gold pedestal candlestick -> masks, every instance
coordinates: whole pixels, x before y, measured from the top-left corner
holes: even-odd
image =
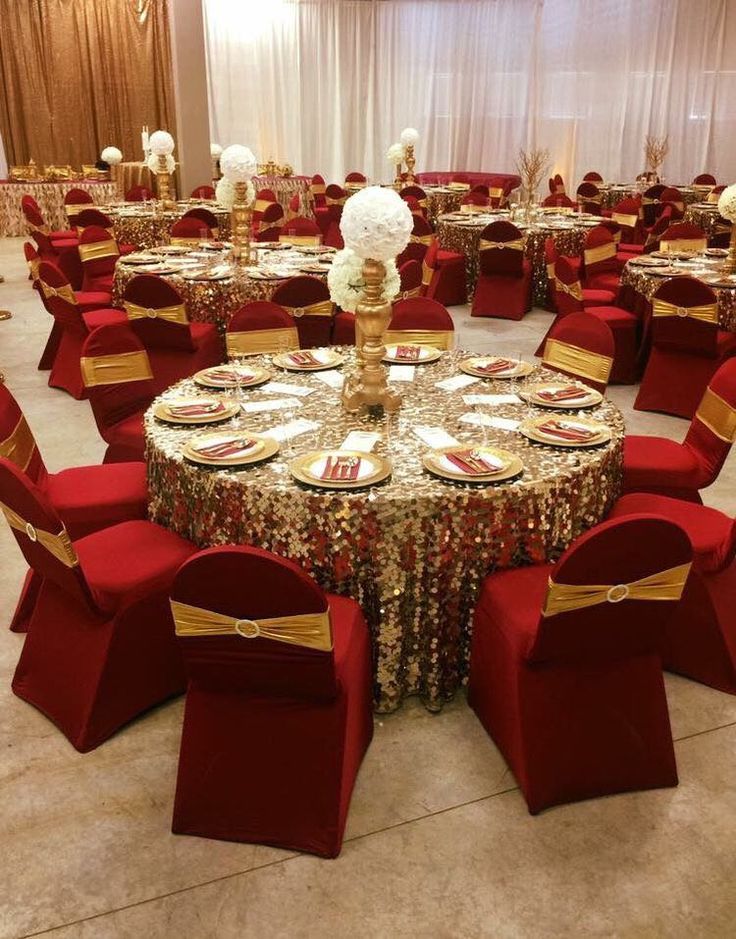
[[[398,163],[395,167],[396,171],[394,183],[394,188],[398,191],[403,188],[402,173],[402,164]]]
[[[736,224],[731,220],[731,230],[729,248],[728,254],[724,264],[724,270],[728,275],[736,274]]]
[[[247,182],[235,182],[235,197],[231,212],[231,222],[233,246],[233,257],[242,267],[251,263],[251,234],[252,208],[248,203]]]
[[[357,358],[357,371],[346,380],[342,395],[343,407],[349,412],[357,412],[371,408],[381,408],[389,412],[397,411],[401,404],[401,397],[387,386],[387,369],[381,364],[385,353],[384,337],[391,315],[391,304],[382,297],[382,290],[386,271],[383,262],[372,259],[364,259],[362,272],[365,285],[361,299],[356,308],[356,333],[362,337]]]
[[[407,185],[414,185],[416,182],[414,171],[415,166],[414,149],[413,145],[406,145],[406,151],[405,160],[407,168],[407,177],[405,181]]]
[[[171,196],[171,177],[167,168],[167,159],[165,154],[160,154],[157,156],[158,164],[158,171],[156,175],[156,181],[159,200],[163,209],[170,209],[175,207]]]

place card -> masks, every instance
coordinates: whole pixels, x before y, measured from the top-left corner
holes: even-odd
[[[406,365],[390,365],[388,373],[388,381],[397,381],[410,382],[414,381],[416,370],[416,366]]]
[[[512,404],[519,404],[523,403],[521,398],[518,395],[511,393],[505,394],[471,394],[463,396],[463,402],[468,406],[487,404],[491,405]]]
[[[435,382],[435,387],[448,391],[454,391],[472,385],[481,379],[468,375],[461,374]]]
[[[415,435],[426,444],[433,449],[459,445],[459,442],[440,426],[414,426],[412,429]]]
[[[320,422],[311,421],[306,419],[298,419],[285,424],[276,426],[264,432],[264,436],[271,437],[282,442],[304,433],[315,430],[321,426]]]
[[[250,413],[262,412],[285,409],[293,409],[301,407],[301,402],[295,398],[284,398],[282,399],[254,402],[248,402],[241,405],[243,412]]]
[[[342,389],[344,382],[344,375],[335,370],[327,370],[327,371],[314,372],[314,377],[331,387],[337,389]]]
[[[460,422],[469,424],[480,425],[508,431],[517,431],[520,425],[520,421],[499,417],[492,416],[483,414],[467,413],[458,418]]]
[[[260,392],[287,394],[303,397],[307,396],[313,393],[316,389],[310,387],[274,381],[271,381],[259,388]]]
[[[356,431],[352,431],[347,436],[342,443],[340,447],[341,450],[357,450],[363,452],[371,452],[376,443],[381,439],[382,435],[374,432]]]

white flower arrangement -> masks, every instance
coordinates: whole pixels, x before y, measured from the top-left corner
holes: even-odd
[[[393,143],[388,149],[386,156],[388,162],[395,166],[403,163],[405,156],[405,151],[404,146],[400,143]]]
[[[361,298],[365,284],[362,273],[363,259],[350,249],[345,248],[335,254],[327,277],[331,300],[343,310],[354,313]],[[382,298],[391,303],[400,292],[400,277],[394,259],[385,262],[386,275],[383,282]]]
[[[171,134],[162,130],[157,130],[149,137],[149,148],[151,152],[156,155],[168,155],[174,152],[175,143]]]
[[[210,147],[210,154],[213,159],[219,159],[223,151],[222,146],[216,143],[212,143]]]
[[[718,210],[720,215],[724,218],[732,222],[736,223],[736,183],[724,189],[720,195],[718,201]]]
[[[228,209],[232,209],[235,199],[235,184],[227,178],[223,177],[216,183],[215,194],[216,200],[218,204]],[[256,193],[252,182],[248,181],[246,185],[247,194],[246,199],[246,205],[252,205],[255,200]]]
[[[148,158],[147,163],[148,168],[155,176],[160,172],[159,165],[159,159],[157,155],[153,153],[151,153]],[[171,154],[165,154],[166,164],[166,172],[172,174],[175,169],[175,161]]]
[[[401,133],[400,138],[401,144],[405,147],[412,146],[416,146],[419,140],[419,134],[417,130],[411,127],[406,127]]]
[[[249,148],[237,144],[227,147],[220,156],[220,166],[222,174],[233,183],[251,179],[257,172],[257,160]]]
[[[340,223],[340,227],[346,246],[362,258],[372,258],[383,261],[393,260],[407,246],[413,227],[413,218],[408,205],[393,189],[371,186],[359,191],[345,203]]]
[[[101,150],[100,159],[112,166],[117,165],[123,160],[123,154],[117,147],[109,146]]]

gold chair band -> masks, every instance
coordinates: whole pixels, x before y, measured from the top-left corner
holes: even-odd
[[[634,228],[637,224],[639,219],[638,215],[623,214],[614,212],[611,217],[613,221],[622,226]]]
[[[322,241],[321,235],[314,234],[312,235],[297,235],[281,234],[279,237],[279,242],[292,244],[295,245],[321,245]]]
[[[542,615],[548,617],[605,603],[617,603],[625,600],[676,601],[680,599],[692,565],[688,563],[658,572],[628,584],[606,585],[573,585],[556,582],[550,579]]]
[[[119,249],[115,240],[112,239],[108,240],[79,245],[78,250],[82,263],[108,257],[119,256]]]
[[[591,196],[587,196],[578,194],[578,202],[582,204],[589,203],[596,204],[600,204],[602,200],[600,195]]]
[[[295,615],[255,620],[240,619],[172,600],[170,602],[177,635],[189,637],[199,636],[238,635],[246,639],[263,638],[323,651],[331,651],[333,647],[329,609],[321,613]]]
[[[582,302],[583,296],[581,283],[579,280],[570,284],[566,284],[558,278],[556,278],[556,289],[561,292],[567,294],[577,300]]]
[[[115,384],[141,380],[153,379],[153,376],[147,354],[144,350],[93,357],[81,357],[80,363],[84,385],[88,388],[98,386]]]
[[[717,204],[720,197],[720,193],[710,192],[707,196],[705,201],[709,204]]]
[[[428,287],[432,280],[434,273],[434,269],[428,265],[424,260],[422,263],[422,286]]]
[[[652,312],[654,317],[673,317],[690,318],[705,322],[718,324],[718,312],[717,303],[697,306],[680,306],[654,297],[652,304]]]
[[[421,296],[422,287],[418,286],[413,288],[405,290],[400,292],[397,299],[407,299],[415,297]]]
[[[310,191],[315,195],[324,195],[326,188],[326,184],[310,184]]]
[[[495,199],[502,199],[504,195],[503,188],[491,187],[493,188],[489,188],[489,197]]]
[[[422,244],[427,246],[431,245],[434,237],[432,234],[422,235],[416,235],[412,234],[410,237],[410,241],[414,243]]]
[[[418,330],[408,329],[406,330],[389,330],[385,333],[384,342],[385,346],[405,344],[429,346],[444,351],[451,350],[454,346],[454,330]]]
[[[545,344],[543,356],[543,364],[553,367],[602,384],[607,384],[613,364],[613,359],[555,339],[548,339]]]
[[[548,279],[553,281],[555,278],[555,262],[551,262],[546,266],[546,270]]]
[[[614,241],[592,248],[584,250],[584,262],[586,266],[607,260],[616,256],[616,247]]]
[[[40,257],[36,259],[32,259],[28,261],[28,265],[32,280],[35,283],[39,278],[39,270],[41,261]]]
[[[479,240],[479,251],[482,251],[490,249],[509,249],[519,251],[524,251],[524,239],[515,239],[504,242],[500,242],[483,239]]]
[[[702,398],[695,416],[700,421],[718,437],[725,442],[730,443],[736,442],[736,409],[708,387]]]
[[[36,447],[35,441],[24,415],[21,415],[17,424],[9,436],[0,442],[0,457],[6,458],[12,462],[20,469],[26,471]]]
[[[300,345],[297,331],[295,327],[285,327],[287,328],[264,329],[245,331],[226,332],[226,347],[229,358],[247,355],[270,354],[300,349]]]
[[[130,320],[145,318],[156,319],[160,319],[169,322],[187,325],[189,322],[185,305],[181,304],[157,308],[150,308],[135,304],[129,301],[125,301],[123,305]]]
[[[277,203],[264,199],[258,199],[254,204],[253,211],[262,213],[269,207]]]
[[[369,184],[365,181],[346,181],[345,186],[346,188],[355,189],[359,189],[364,188]]]
[[[333,304],[331,300],[325,300],[300,307],[282,306],[289,314],[298,319],[304,316],[327,316],[331,317],[333,314]]]
[[[64,525],[60,532],[55,534],[35,527],[20,516],[4,503],[0,502],[0,507],[10,527],[17,531],[24,533],[31,541],[37,542],[67,567],[72,568],[78,565],[78,557]]]
[[[77,300],[75,294],[70,284],[65,284],[60,287],[53,287],[39,278],[39,283],[46,298],[59,297],[72,304],[77,305]]]
[[[198,247],[203,238],[199,236],[195,237],[171,236],[170,239],[170,244],[175,246]]]
[[[326,201],[327,205],[344,205],[345,201],[346,201],[346,197],[336,198],[326,197]]]
[[[678,239],[671,241],[660,241],[659,249],[664,252],[691,251],[703,252],[707,247],[707,238],[697,238],[695,239]]]
[[[472,203],[465,203],[460,206],[460,212],[463,214],[487,214],[490,208],[486,205],[480,205]]]

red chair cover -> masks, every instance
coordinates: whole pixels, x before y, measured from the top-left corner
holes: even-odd
[[[677,775],[659,654],[667,624],[677,611],[677,601],[648,600],[629,595],[622,600],[544,614],[551,583],[562,585],[627,585],[654,574],[682,567],[679,577],[685,576],[692,552],[685,532],[662,518],[638,515],[604,523],[579,537],[556,564],[517,568],[490,575],[484,582],[474,616],[468,696],[469,703],[513,770],[532,815],[550,806],[611,793],[676,785]]]
[[[172,826],[173,832],[214,838],[269,844],[331,857],[339,855],[354,780],[372,736],[370,635],[357,602],[324,592],[295,564],[257,548],[227,546],[201,551],[181,568],[172,587],[172,603],[216,612],[243,622],[329,611],[333,647],[329,652],[263,637],[245,638],[241,635],[178,635],[189,676]]]
[[[269,228],[280,227],[284,220],[285,215],[283,207],[277,202],[273,202],[268,204],[260,213],[253,212],[253,218],[254,230],[258,233]]]
[[[679,219],[683,217],[684,211],[684,203],[682,193],[677,189],[673,187],[665,187],[662,191],[659,197],[660,202],[666,205],[670,205],[673,209],[673,219]]]
[[[544,207],[575,208],[577,204],[564,193],[552,193],[543,200],[542,204]]]
[[[100,227],[108,232],[108,237],[113,235],[113,222],[110,217],[98,209],[94,208],[87,208],[80,211],[76,217],[76,223],[78,232],[89,226]]]
[[[72,230],[49,231],[48,227],[37,203],[34,198],[28,195],[24,195],[21,199],[21,208],[25,219],[31,232],[39,230],[44,234],[53,242],[66,242],[70,240],[75,240],[77,233]]]
[[[620,226],[622,235],[621,240],[622,244],[631,245],[643,243],[643,237],[640,217],[642,206],[640,198],[631,198],[620,200],[611,210],[611,219]]]
[[[599,225],[589,231],[586,236],[582,268],[585,286],[591,289],[609,290],[616,294],[620,285],[620,273],[624,263],[617,257],[617,250],[614,236],[606,226]]]
[[[186,215],[172,224],[170,231],[171,240],[172,244],[186,244],[197,245],[200,241],[209,240],[216,236],[212,228],[204,221],[200,218]]]
[[[279,240],[282,230],[281,226],[275,226],[273,227],[269,227],[262,230],[255,234],[255,241],[259,243],[270,242],[274,242]]]
[[[345,183],[367,183],[367,177],[361,172],[354,171],[348,173],[345,178]]]
[[[412,297],[417,297],[421,294],[422,288],[422,266],[420,262],[416,260],[408,260],[399,267],[400,285],[399,299],[408,299]]]
[[[399,268],[408,261],[415,260],[422,264],[428,250],[428,246],[420,242],[414,242],[410,241],[400,255],[397,256],[396,263]]]
[[[713,175],[707,173],[703,173],[696,176],[693,181],[693,185],[706,185],[715,186],[717,181]]]
[[[304,275],[290,278],[277,287],[272,297],[272,301],[282,306],[293,319],[293,324],[297,329],[301,348],[323,347],[330,344],[333,324],[334,309],[327,315],[327,306],[330,302],[330,293],[326,283],[318,278]],[[323,305],[325,309],[313,310],[305,309],[315,304]]]
[[[575,378],[605,394],[615,354],[615,346],[613,334],[609,326],[603,321],[597,318],[589,310],[569,314],[553,325],[549,332],[543,353],[543,365]]]
[[[199,220],[205,224],[212,233],[215,238],[219,236],[218,220],[215,214],[209,209],[202,207],[196,207],[188,210],[182,218],[190,218]]]
[[[323,207],[326,205],[325,186],[325,179],[319,174],[315,174],[312,178],[310,189],[310,195],[314,203],[315,207]]]
[[[278,200],[276,195],[274,191],[268,188],[264,188],[257,191],[256,198],[258,200],[265,201],[271,203],[276,203]]]
[[[117,242],[107,229],[93,225],[83,228],[80,236],[79,253],[83,270],[83,291],[102,291],[111,296],[115,266],[120,256],[120,252]]]
[[[425,288],[425,296],[447,306],[465,303],[467,299],[467,291],[464,255],[449,251],[440,250],[436,237],[432,234],[430,224],[425,220],[415,215],[412,240],[422,239],[421,243],[427,247],[423,261],[423,284]],[[416,234],[421,231],[425,234]]]
[[[137,202],[150,201],[155,198],[154,193],[147,187],[140,185],[135,185],[125,193],[125,200],[129,202]]]
[[[216,196],[215,189],[210,185],[202,185],[192,190],[190,198],[214,200]]]
[[[322,242],[322,234],[320,228],[314,220],[304,217],[296,216],[286,222],[282,228],[279,240],[283,242],[290,242],[296,244],[301,244],[320,245]]]
[[[454,324],[452,318],[445,307],[436,301],[425,297],[413,297],[395,301],[392,307],[392,315],[388,330],[392,331],[417,330],[449,333],[454,332]]]
[[[242,351],[249,343],[241,341],[237,334],[257,332],[273,332],[275,336],[267,340],[269,351],[287,351],[294,348],[299,348],[298,335],[288,335],[286,331],[295,331],[294,320],[279,304],[269,301],[253,301],[237,309],[228,322],[226,338],[228,353],[231,358],[246,354],[254,354],[256,350],[252,348]]]
[[[93,204],[93,199],[90,193],[85,190],[78,188],[72,188],[66,194],[64,198],[64,202],[67,218],[71,224],[76,224],[76,217],[80,211],[79,206],[89,205]]]
[[[600,189],[592,182],[584,182],[579,185],[576,193],[577,201],[581,211],[591,214],[598,215],[602,215]]]
[[[592,182],[596,184],[599,184],[603,182],[603,178],[599,172],[593,171],[589,171],[584,175],[583,180],[585,182]]]
[[[404,186],[400,191],[400,195],[410,206],[412,214],[420,214],[426,218],[427,212],[427,196],[425,190],[415,184],[408,186]]]
[[[531,306],[531,286],[532,268],[531,263],[525,256],[522,233],[511,222],[500,220],[489,224],[482,230],[479,246],[479,274],[471,309],[471,316],[484,316],[517,320],[522,319]]]
[[[491,200],[488,194],[474,190],[471,190],[461,199],[461,205],[483,207],[488,209],[491,205]]]

